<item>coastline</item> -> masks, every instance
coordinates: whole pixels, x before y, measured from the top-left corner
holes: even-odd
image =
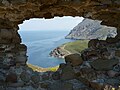
[[[88,47],[87,44],[88,46],[88,41],[90,40],[77,40],[73,42],[69,42],[61,45],[62,46],[57,47],[53,50],[50,52],[50,56],[52,57],[59,58],[63,58],[64,60],[64,57],[71,54],[78,53],[80,54],[82,50],[83,50]]]

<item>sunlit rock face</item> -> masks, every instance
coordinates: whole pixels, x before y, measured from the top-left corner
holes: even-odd
[[[80,39],[86,40],[97,39],[102,40],[107,38],[108,37],[113,37],[113,38],[117,35],[116,28],[114,27],[108,27],[100,24],[101,22],[102,21],[88,19],[84,19],[83,21],[73,28],[70,32],[66,37],[66,38],[70,39],[68,38],[73,39],[78,39],[82,40]]]
[[[120,31],[119,33],[120,25],[120,1],[118,0],[0,0],[0,90],[103,90],[104,85],[102,86],[100,84],[104,82],[100,80],[98,84],[97,81],[99,78],[95,77],[96,73],[95,69],[99,69],[93,64],[97,62],[95,62],[91,64],[94,68],[84,69],[82,71],[81,66],[75,66],[75,67],[71,65],[71,62],[67,62],[67,64],[61,64],[59,70],[55,73],[51,72],[41,73],[35,72],[29,68],[27,67],[26,63],[27,59],[26,52],[27,48],[25,45],[21,44],[21,40],[19,35],[18,34],[18,24],[20,24],[25,20],[32,18],[52,18],[56,16],[82,16],[86,18],[96,19],[104,21],[101,23],[103,24],[116,27],[118,30],[118,35],[114,38],[116,39],[110,38],[109,38],[105,41],[110,48],[111,49],[107,49],[112,53],[112,48],[117,46],[118,48],[120,43],[116,43],[119,41],[120,37]],[[109,73],[110,77],[119,75],[118,71],[114,71],[120,69],[119,68],[119,64],[118,63],[116,67],[119,69],[114,69],[115,64],[119,61],[117,60],[114,64],[110,65]],[[119,81],[115,78],[116,79],[111,79],[107,80],[105,84],[108,84],[105,88],[104,90],[110,90],[111,86],[116,86],[116,83],[119,84]],[[88,45],[96,50],[100,50],[96,46],[95,42],[94,42]],[[107,72],[101,71],[103,72],[97,72],[98,77],[100,75],[99,74],[104,77],[106,73]],[[88,72],[92,72],[93,73],[89,73],[91,78],[87,78]],[[116,52],[117,53],[113,52],[113,53],[117,55],[117,56],[120,54]],[[111,67],[115,70],[110,72]],[[99,48],[102,45],[104,44],[99,44]],[[107,70],[109,69],[104,69]],[[113,82],[112,84],[110,83]]]

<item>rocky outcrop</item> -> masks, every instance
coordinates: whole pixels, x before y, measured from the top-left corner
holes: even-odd
[[[63,45],[61,46],[60,46],[51,51],[49,55],[52,57],[58,58],[62,58],[61,59],[70,54],[72,53],[68,51],[64,48],[66,46]]]
[[[50,72],[42,73],[35,72],[26,66],[27,57],[26,53],[27,49],[25,45],[21,44],[21,40],[19,35],[18,34],[18,24],[22,24],[24,20],[27,20],[31,18],[45,18],[47,19],[52,18],[56,16],[82,16],[86,18],[88,18],[102,20],[102,24],[115,27],[118,29],[117,33],[119,34],[113,39],[110,38],[106,40],[107,44],[110,55],[114,56],[114,52],[116,47],[117,47],[119,51],[120,27],[120,23],[119,25],[120,17],[119,19],[120,13],[120,1],[118,0],[0,0],[0,90],[58,90],[66,90],[66,88],[70,90],[101,90],[101,88],[105,87],[105,89],[103,90],[109,90],[113,87],[117,88],[119,84],[119,62],[118,64],[113,66],[110,71],[99,71],[93,70],[95,69],[91,67],[91,64],[90,67],[84,65],[85,62],[81,65],[75,67],[71,66],[72,65],[67,62],[66,64],[62,64],[59,69],[57,74],[56,75],[52,75],[53,73]],[[96,47],[103,45],[103,44],[92,45],[91,47],[95,47],[94,50],[97,51],[101,51],[101,49]],[[53,80],[52,76],[60,75],[56,78],[59,80]],[[83,54],[84,58],[88,56],[85,54]],[[114,78],[110,78],[110,76],[114,76]],[[117,59],[119,59],[118,55],[117,54]],[[110,73],[109,76],[106,72]],[[88,58],[86,60],[89,62]],[[76,71],[76,68],[80,68],[78,69]],[[70,75],[68,78],[68,74]]]
[[[113,37],[113,38],[117,35],[117,31],[115,27],[109,27],[102,25],[101,26],[101,21],[88,19],[84,19],[84,20],[71,30],[70,32],[66,37],[66,38],[71,39],[83,39],[87,40],[96,39],[102,40],[107,38],[108,37]]]

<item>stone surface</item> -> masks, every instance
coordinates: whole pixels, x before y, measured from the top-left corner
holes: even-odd
[[[52,74],[52,78],[55,80],[59,80],[60,78],[60,73],[58,72],[56,72]]]
[[[21,44],[21,39],[19,34],[18,33],[18,28],[19,30],[18,24],[22,24],[24,20],[27,20],[31,18],[52,18],[56,16],[81,16],[93,19],[102,20],[102,24],[115,27],[119,30],[117,30],[118,35],[114,38],[109,38],[108,37],[106,41],[100,41],[94,42],[89,46],[93,47],[88,49],[92,49],[101,52],[101,48],[105,47],[106,48],[108,49],[108,52],[113,53],[109,56],[115,57],[115,53],[116,45],[119,50],[120,42],[119,44],[120,36],[120,17],[119,19],[120,13],[120,1],[118,0],[0,0],[0,74],[2,71],[3,81],[1,78],[0,85],[0,90],[42,90],[39,84],[35,84],[37,80],[36,79],[36,75],[31,81],[31,74],[32,76],[34,71],[33,71],[28,68],[25,61],[27,57],[26,53],[27,49],[25,45]],[[76,61],[73,66],[69,66],[69,63],[59,71],[60,75],[60,79],[65,82],[61,84],[60,83],[55,81],[56,80],[51,80],[51,74],[47,72],[40,74],[41,79],[43,82],[48,81],[51,85],[52,86],[48,89],[55,90],[74,90],[75,85],[70,83],[65,83],[71,79],[74,79],[74,72],[73,68],[78,66],[79,67],[77,71],[80,71],[82,67],[83,68],[88,69],[88,68],[93,69],[105,70],[104,72],[96,70],[97,78],[95,78],[96,83],[99,84],[97,80],[102,78],[104,80],[109,78],[109,76],[105,73],[109,70],[116,64],[118,64],[118,61],[116,62],[111,61],[111,59],[107,59],[107,61],[100,61],[100,63],[94,59],[94,60],[91,61],[95,62],[91,65],[94,67],[89,67],[84,64],[85,62],[77,64]],[[90,86],[91,80],[89,82],[86,78],[86,82],[88,82],[87,86],[87,90],[95,90],[95,87],[90,87],[94,85]],[[116,84],[113,80],[108,82],[114,82],[112,83],[108,83],[105,90],[109,90],[109,86],[111,88],[110,84],[112,85]],[[14,87],[10,87],[6,86],[9,84],[11,86],[16,86]],[[24,86],[23,87],[21,83],[19,82],[24,82]],[[21,57],[25,57],[23,61],[22,62]],[[117,71],[116,67],[112,69]],[[87,72],[83,72],[85,73],[83,76],[87,74]],[[117,80],[120,77],[116,76]],[[4,75],[5,77],[5,81],[7,82],[4,82]],[[89,63],[88,59],[86,62]],[[99,66],[103,65],[103,67]],[[15,58],[18,57],[18,59]],[[104,82],[101,83],[104,84]],[[19,62],[16,61],[18,60]],[[96,62],[93,61],[95,60]],[[102,63],[105,62],[104,64]]]
[[[97,59],[99,60],[96,60],[90,63],[90,64],[94,69],[99,70],[111,70],[115,64],[116,65],[119,61],[116,59],[107,60],[103,60]]]
[[[31,80],[36,84],[40,82],[40,78],[39,74],[34,74],[31,76]]]
[[[50,84],[50,88],[47,90],[73,90],[73,85],[70,83],[66,83],[57,82],[53,83],[51,86]]]
[[[113,79],[115,78],[111,79],[108,79],[106,82],[106,83],[111,85],[114,86],[118,86],[120,83],[120,81],[117,79]]]
[[[71,54],[65,57],[65,62],[67,63],[71,63],[72,66],[77,66],[82,64],[83,62],[82,57],[78,54]]]
[[[111,70],[106,73],[110,76],[108,77],[115,77],[118,73],[118,72]]]
[[[64,80],[68,80],[76,78],[75,77],[75,73],[72,67],[73,66],[67,65],[66,67],[62,69],[61,78],[60,79],[64,81]]]
[[[120,50],[116,50],[115,52],[115,56],[120,57]]]
[[[15,83],[17,82],[17,75],[14,73],[9,73],[6,77],[6,82]]]
[[[23,71],[20,76],[21,80],[25,82],[29,82],[30,80],[30,74],[28,73],[29,72]]]
[[[81,16],[94,19],[98,19],[103,21],[102,23],[107,25],[119,27],[119,24],[117,24],[119,20],[119,0],[111,1],[113,0],[106,0],[108,1],[102,0],[97,1],[95,0],[94,1],[84,0],[86,1],[82,0],[82,1],[76,0],[70,1],[72,0],[54,0],[48,1],[50,0],[39,0],[41,1],[35,0],[36,1],[30,0],[21,0],[16,1],[14,0],[10,1],[6,0],[4,0],[0,2],[1,7],[0,10],[1,11],[0,16],[1,20],[0,26],[1,28],[5,28],[7,25],[7,28],[17,27],[18,24],[22,23],[23,20],[28,19],[32,17],[36,18],[37,17],[42,18],[40,17],[49,18],[53,18],[55,16]],[[110,7],[106,7],[107,4]],[[110,19],[108,19],[112,17],[114,18]],[[1,22],[5,21],[4,22],[4,23]],[[9,14],[6,13],[8,12]],[[113,5],[114,3],[114,7]],[[51,6],[52,4],[52,8]],[[103,9],[104,7],[104,11]],[[99,9],[99,13],[98,11]],[[12,7],[14,8],[11,8]],[[9,23],[10,22],[12,23]]]

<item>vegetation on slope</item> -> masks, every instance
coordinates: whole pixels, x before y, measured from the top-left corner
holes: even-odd
[[[46,68],[44,68],[34,65],[28,63],[27,65],[29,65],[27,66],[33,69],[33,71],[41,72],[52,71],[54,72],[58,70],[57,69],[60,67],[58,66]]]
[[[80,52],[88,47],[88,41],[90,40],[76,40],[78,41],[70,42],[63,45],[65,45],[64,49],[72,53],[82,53]]]
[[[64,47],[64,49],[63,52],[65,50],[71,53],[81,53],[81,51],[88,47],[88,40],[77,40],[73,42],[69,42],[62,45],[61,47]],[[27,66],[31,68],[35,71],[40,72],[53,71],[53,72],[58,71],[56,70],[60,67],[58,66],[46,68],[44,68],[34,65],[28,63],[27,65],[29,65]],[[63,49],[63,48],[62,48],[62,49]]]

